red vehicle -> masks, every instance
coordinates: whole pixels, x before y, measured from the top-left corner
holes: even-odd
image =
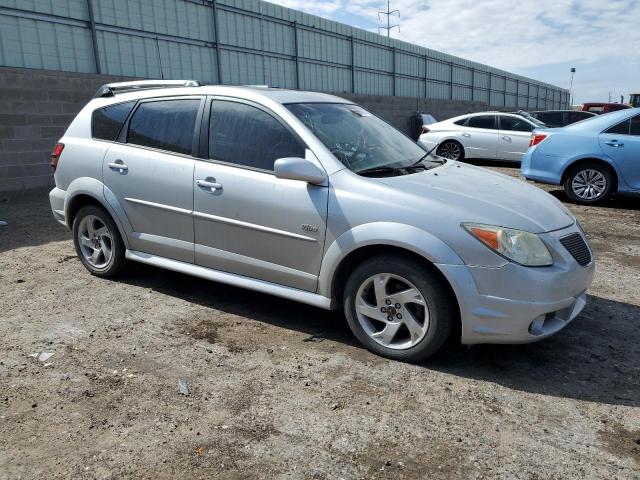
[[[629,105],[617,103],[611,103],[601,102],[603,103],[595,102],[582,104],[581,110],[593,113],[600,114],[611,112],[624,109],[631,108]]]

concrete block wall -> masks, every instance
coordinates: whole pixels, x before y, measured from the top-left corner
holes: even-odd
[[[76,114],[89,100],[100,86],[110,82],[127,80],[121,77],[42,70],[1,67],[0,72],[0,191],[21,190],[54,184],[49,164],[52,149]],[[487,110],[486,103],[446,100],[432,100],[423,98],[338,94],[362,105],[414,138],[417,131],[415,118],[418,111],[430,112],[439,120],[466,113]]]
[[[54,184],[49,163],[51,153],[56,142],[61,138],[70,122],[95,93],[99,86],[105,83],[121,80],[121,77],[71,73],[55,71],[14,68],[0,68],[0,191],[22,190]]]

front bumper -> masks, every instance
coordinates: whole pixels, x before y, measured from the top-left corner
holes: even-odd
[[[554,257],[554,266],[538,268],[525,267],[511,263],[495,268],[461,265],[438,265],[453,287],[460,306],[462,325],[462,344],[493,343],[528,343],[538,341],[556,333],[577,317],[586,304],[586,291],[593,279],[595,267],[592,254],[591,264],[581,267],[558,240],[564,236],[580,231],[576,225],[558,231],[540,234]]]

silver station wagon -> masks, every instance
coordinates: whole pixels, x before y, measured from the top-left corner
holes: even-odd
[[[552,196],[521,181],[477,167],[435,156],[377,117],[352,102],[326,94],[255,87],[201,86],[192,81],[143,81],[105,85],[73,121],[51,156],[56,185],[49,195],[55,219],[72,229],[78,257],[92,274],[102,277],[116,276],[130,260],[279,296],[326,309],[343,308],[349,327],[367,349],[398,360],[418,361],[435,352],[453,334],[463,343],[526,343],[557,333],[582,311],[595,270],[591,250],[575,217]]]

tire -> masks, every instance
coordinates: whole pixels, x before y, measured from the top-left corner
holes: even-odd
[[[125,247],[117,227],[110,216],[103,208],[93,205],[88,205],[81,208],[77,213],[74,219],[72,229],[75,249],[82,263],[89,272],[97,277],[108,278],[115,276],[122,271],[126,263],[125,254]]]
[[[572,168],[567,175],[564,182],[564,190],[567,196],[574,202],[584,204],[595,204],[607,199],[611,193],[614,182],[614,178],[609,169],[597,162],[584,163]]]
[[[456,309],[448,288],[439,277],[430,270],[411,259],[394,255],[386,255],[372,258],[364,262],[354,269],[346,282],[344,296],[344,311],[349,326],[356,338],[369,350],[382,356],[401,361],[414,362],[423,360],[436,352],[445,342],[451,333],[454,322],[457,318]],[[379,286],[376,294],[376,282]]]
[[[438,146],[436,153],[440,156],[447,159],[455,161],[462,161],[465,157],[465,153],[464,148],[459,142],[452,140],[447,140]]]

